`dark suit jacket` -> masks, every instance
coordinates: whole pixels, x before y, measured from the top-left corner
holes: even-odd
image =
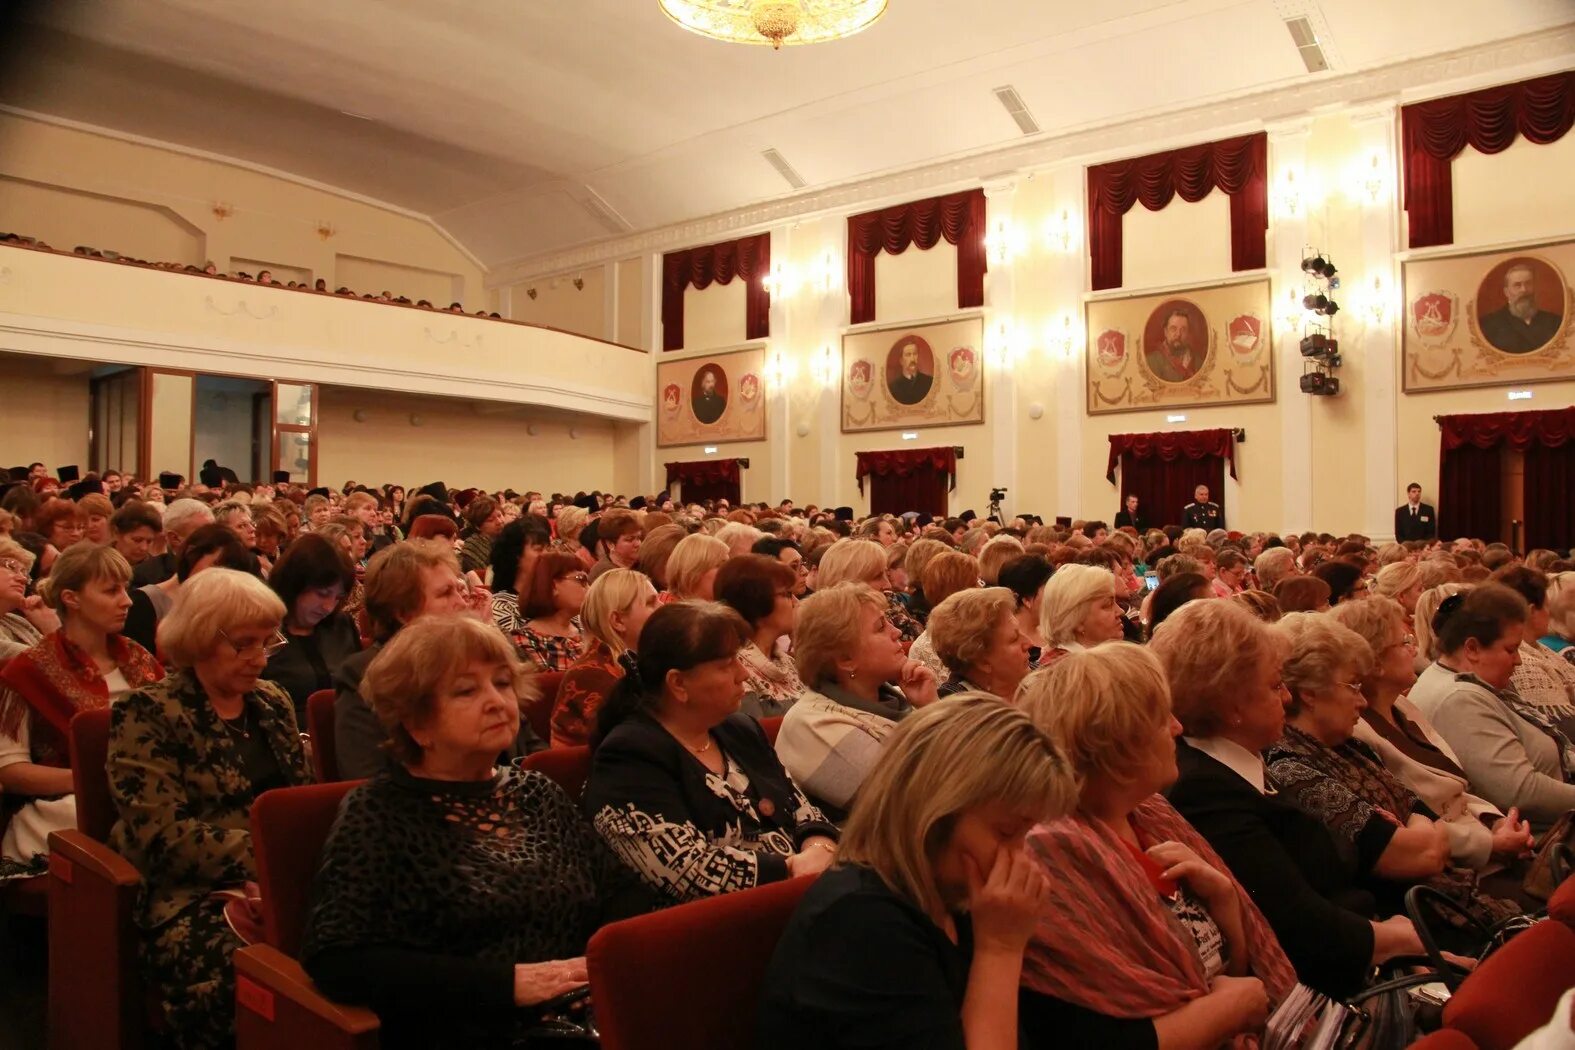
[[[1179,777],[1166,796],[1215,849],[1264,914],[1304,984],[1342,1000],[1361,988],[1373,948],[1373,934],[1369,919],[1377,908],[1371,895],[1358,888],[1355,855],[1343,851],[1323,824],[1276,795],[1262,795],[1231,769],[1178,738],[1177,744]]]
[[[701,395],[693,401],[693,413],[702,424],[713,424],[720,418],[726,407],[726,399],[714,393]]]
[[[1218,504],[1212,501],[1201,504],[1190,502],[1184,507],[1182,526],[1189,528],[1195,527],[1209,530],[1226,528],[1223,512]]]
[[[1129,526],[1133,528],[1141,535],[1148,527],[1147,523],[1140,514],[1134,516],[1123,509],[1115,515],[1113,527],[1118,529]]]
[[[907,405],[917,404],[927,396],[933,386],[933,377],[921,371],[916,373],[912,379],[898,375],[890,381],[889,388],[892,395],[898,402]]]
[[[1559,330],[1563,317],[1557,313],[1538,310],[1529,322],[1523,321],[1510,313],[1507,306],[1481,317],[1480,325],[1483,336],[1495,347],[1503,352],[1519,354],[1532,352],[1549,342]]]
[[[170,553],[150,556],[136,566],[132,574],[131,589],[163,582],[176,574],[177,561],[176,556]]]
[[[1408,502],[1395,510],[1394,527],[1396,541],[1401,542],[1413,540],[1431,540],[1437,536],[1437,516],[1433,506],[1423,503],[1419,504],[1417,514],[1413,517]]]

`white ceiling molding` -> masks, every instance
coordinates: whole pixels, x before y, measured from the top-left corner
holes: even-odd
[[[10,105],[0,102],[0,112],[37,122],[243,169],[409,218],[428,225],[470,262],[485,274],[489,269],[471,250],[431,216],[345,188],[325,183],[265,165],[226,155]]]
[[[880,206],[882,202],[943,193],[1005,172],[1041,170],[1072,160],[1091,163],[1242,132],[1302,115],[1348,105],[1431,97],[1565,69],[1575,60],[1575,24],[1488,44],[1416,59],[1355,73],[1322,75],[1270,90],[1248,90],[1202,105],[1155,111],[1149,116],[977,151],[934,163],[854,180],[564,251],[545,253],[494,266],[484,282],[489,287],[518,283],[540,274],[586,268],[619,259],[737,237],[786,222]]]

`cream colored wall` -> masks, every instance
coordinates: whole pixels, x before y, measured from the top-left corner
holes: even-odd
[[[457,301],[466,306],[467,312],[473,313],[482,307],[482,302],[466,302],[464,280],[457,275],[389,261],[340,254],[335,256],[333,274],[328,279],[328,288],[348,287],[360,294],[381,295],[385,290],[395,297],[403,295],[414,302],[425,300],[442,309]]]
[[[155,372],[152,375],[150,460],[148,474],[150,478],[162,472],[174,472],[190,480],[195,476],[192,468],[193,410],[193,376]]]
[[[33,221],[58,232],[45,235],[57,247],[83,243],[159,261],[201,262],[205,257],[224,267],[231,258],[270,260],[333,280],[339,255],[443,273],[459,286],[454,294],[473,312],[493,300],[482,288],[483,269],[426,220],[235,165],[10,114],[0,114],[0,229],[34,233]],[[162,225],[149,217],[150,210],[173,217]],[[213,213],[218,203],[232,211],[223,219]],[[405,288],[388,289],[414,299],[422,296]],[[324,222],[333,232],[325,239],[317,231]],[[48,191],[27,190],[19,179]],[[187,231],[179,237],[165,227]],[[384,290],[352,286],[359,292]]]
[[[746,340],[746,284],[737,277],[726,285],[713,283],[703,290],[688,286],[684,294],[684,337],[682,349],[691,350],[719,348],[743,344]]]
[[[605,321],[605,288],[604,267],[592,267],[580,272],[510,286],[513,319],[548,326],[594,338],[609,338]],[[584,287],[577,289],[573,282],[576,277],[582,281]],[[532,288],[537,292],[533,300],[527,292]]]
[[[640,346],[642,330],[641,318],[643,298],[643,268],[641,258],[621,260],[616,266],[618,289],[615,307],[617,330],[615,341],[628,346]]]
[[[6,466],[43,462],[52,470],[62,465],[79,464],[85,474],[89,463],[90,398],[88,374],[79,366],[70,370],[72,374],[60,374],[51,361],[12,355],[0,355],[0,389],[5,390],[5,410],[0,412],[0,455]]]
[[[957,313],[956,247],[941,239],[932,249],[922,251],[912,246],[900,256],[882,252],[875,258],[876,292],[876,325]]]
[[[329,386],[320,391],[318,478],[322,484],[338,485],[348,478],[367,483],[397,482],[411,488],[439,480],[453,487],[536,489],[547,492],[613,487],[620,457],[613,424],[593,418],[546,418],[518,406]],[[364,410],[364,422],[354,419],[356,409]]]

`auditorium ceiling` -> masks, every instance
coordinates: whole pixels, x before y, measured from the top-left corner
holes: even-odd
[[[1531,34],[1575,21],[1575,1],[1551,0],[894,0],[874,28],[846,41],[780,51],[716,43],[679,30],[648,0],[57,0],[31,7],[24,46],[6,49],[0,103],[241,160],[364,195],[430,216],[491,267],[635,230],[644,230],[1026,141],[993,89],[1012,85],[1043,136],[1055,136]],[[1330,70],[1310,73],[1285,20],[1304,16],[1317,35]],[[796,189],[761,154],[775,148],[806,185]]]

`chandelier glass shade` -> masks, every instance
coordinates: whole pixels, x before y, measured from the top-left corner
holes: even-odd
[[[658,0],[660,7],[669,18],[684,28],[701,35],[728,42],[780,47],[817,43],[851,36],[869,27],[885,13],[889,0]]]

